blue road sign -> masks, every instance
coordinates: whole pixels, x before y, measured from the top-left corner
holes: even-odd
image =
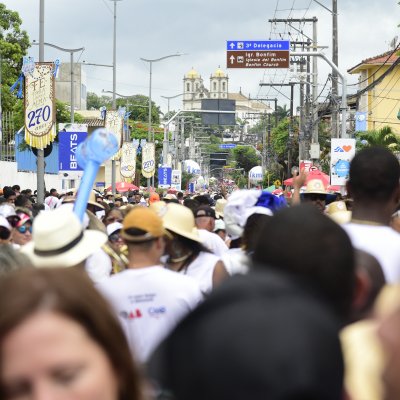
[[[265,50],[284,51],[290,51],[290,41],[286,40],[272,40],[268,41],[227,41],[227,51],[233,51],[233,50],[237,51],[244,50],[242,51],[256,50],[260,50],[267,51]]]
[[[220,144],[219,147],[221,149],[232,149],[236,147],[238,145],[234,144]]]

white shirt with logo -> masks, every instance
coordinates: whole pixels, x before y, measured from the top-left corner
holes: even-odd
[[[182,318],[197,306],[203,299],[199,286],[195,280],[191,278],[166,269],[160,266],[153,266],[137,269],[128,269],[117,274],[97,286],[100,291],[110,302],[117,314],[127,338],[135,360],[145,363],[158,345],[174,328]]]
[[[376,257],[382,267],[387,283],[392,284],[400,282],[400,234],[388,226],[382,226],[368,225],[353,223],[343,224],[342,226],[349,236],[354,247],[365,251]]]

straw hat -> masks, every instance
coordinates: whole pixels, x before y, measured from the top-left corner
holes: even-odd
[[[105,207],[96,201],[96,193],[92,190],[89,197],[88,204],[90,204],[94,206],[103,210],[105,209]]]
[[[194,215],[190,209],[182,205],[175,203],[168,203],[165,208],[165,213],[161,216],[162,218],[164,227],[172,232],[194,241],[202,243],[202,241],[198,233],[195,223]]]
[[[327,192],[325,186],[322,180],[318,179],[311,179],[307,184],[305,192],[303,193],[304,195],[311,194],[325,194],[326,196]]]
[[[54,210],[40,213],[35,219],[33,223],[33,240],[21,248],[21,251],[30,258],[31,262],[37,267],[69,267],[74,266],[83,261],[99,248],[107,241],[107,237],[104,233],[94,230],[83,230],[81,223],[76,215],[71,211],[64,208],[59,208]]]
[[[223,218],[224,216],[224,209],[227,203],[227,200],[223,198],[217,200],[215,206],[215,211],[217,218]]]
[[[340,224],[344,224],[350,222],[351,220],[352,212],[347,210],[346,203],[343,201],[337,201],[330,203],[326,208],[326,214],[337,223]]]

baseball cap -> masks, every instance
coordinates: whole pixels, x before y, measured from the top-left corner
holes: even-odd
[[[201,206],[195,210],[194,214],[195,216],[195,218],[202,217],[211,217],[215,219],[216,219],[216,214],[214,209],[209,206],[205,205],[203,206]]]
[[[160,197],[158,193],[154,192],[151,192],[149,198],[149,202],[150,204],[157,201],[160,201]]]
[[[164,236],[170,236],[170,234],[164,229],[162,219],[151,209],[143,207],[138,207],[130,211],[123,221],[123,227],[121,231],[121,235],[127,242],[144,242]]]

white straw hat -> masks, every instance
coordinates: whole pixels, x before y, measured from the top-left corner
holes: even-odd
[[[107,241],[107,237],[104,233],[94,230],[83,230],[82,226],[77,216],[71,211],[64,208],[59,208],[54,210],[40,213],[35,219],[33,223],[33,240],[21,248],[22,252],[27,255],[36,267],[69,267],[74,266],[83,261],[99,248]]]
[[[168,203],[164,209],[164,214],[162,215],[158,214],[162,217],[164,228],[169,230],[172,232],[194,241],[202,243],[202,241],[198,233],[195,223],[194,215],[190,209],[182,205],[175,203]]]

